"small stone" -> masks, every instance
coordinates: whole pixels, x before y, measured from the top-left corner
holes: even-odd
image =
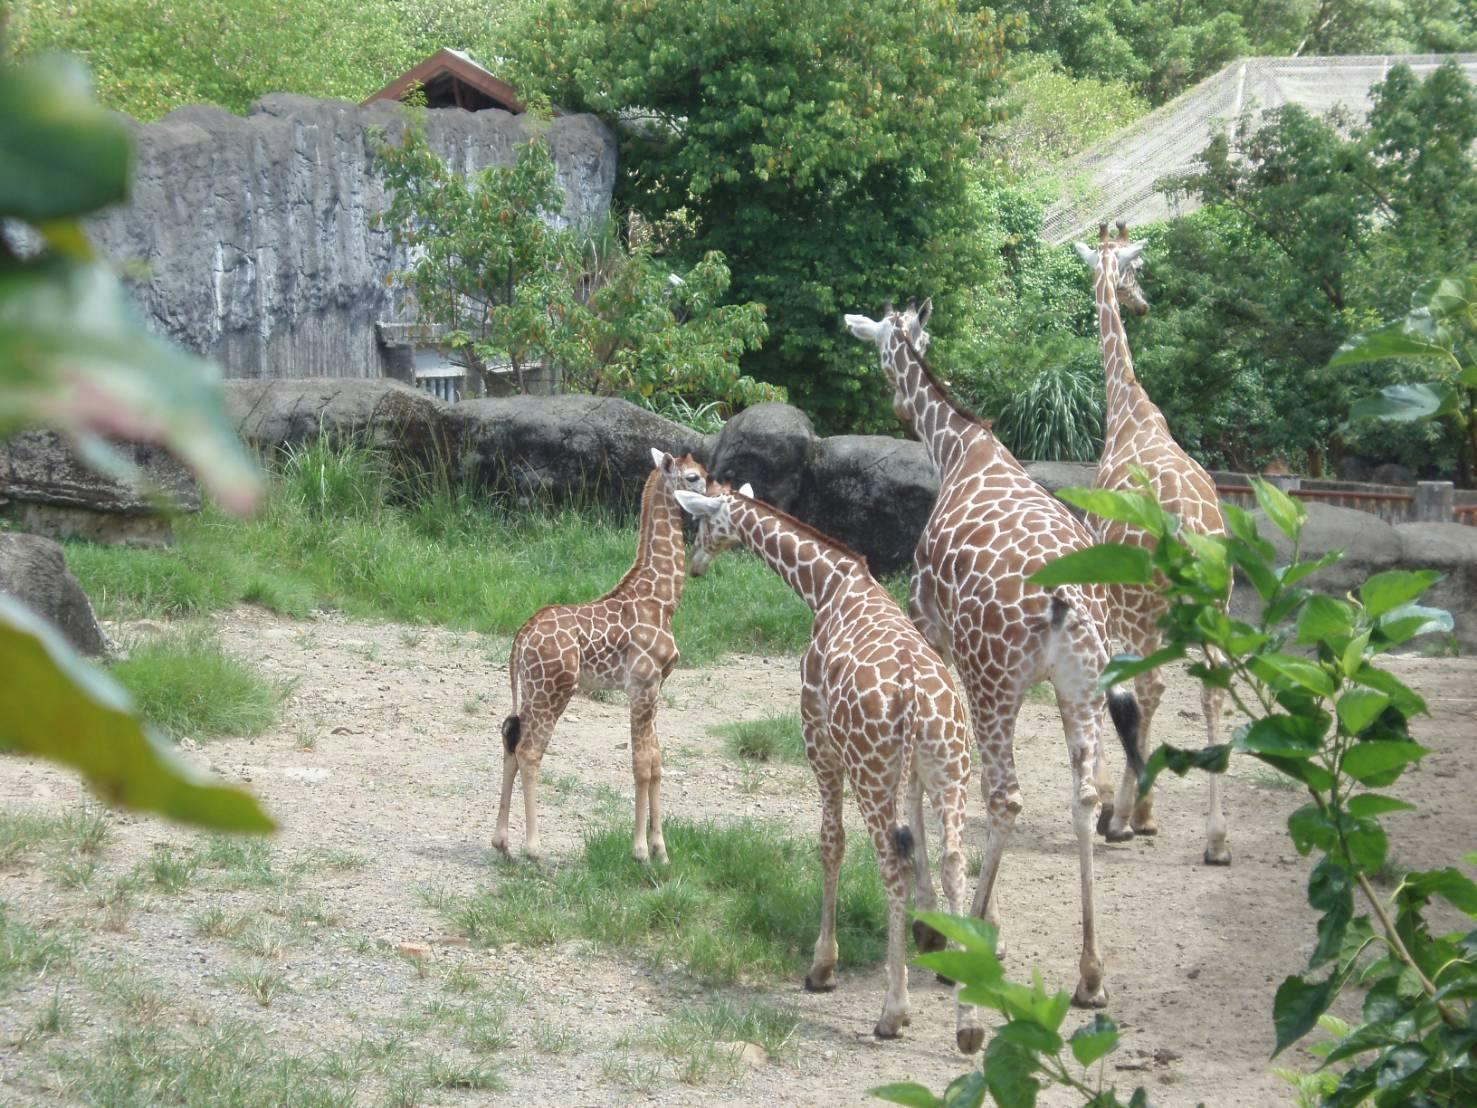
[[[757,1044],[741,1041],[721,1041],[714,1044],[718,1050],[732,1055],[745,1064],[752,1068],[760,1068],[768,1064],[768,1055],[764,1048]]]
[[[415,960],[424,960],[431,957],[433,952],[431,946],[424,943],[404,941],[397,944],[396,950],[401,956]]]

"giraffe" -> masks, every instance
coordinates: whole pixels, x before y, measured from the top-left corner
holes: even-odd
[[[1091,535],[1063,504],[1036,484],[985,423],[959,411],[919,351],[928,344],[924,327],[932,303],[920,310],[886,311],[880,321],[848,314],[845,321],[854,336],[874,344],[893,390],[894,413],[919,436],[939,477],[939,494],[915,550],[908,611],[926,639],[956,669],[969,700],[986,802],[987,841],[973,904],[973,913],[999,923],[994,886],[1005,844],[1024,803],[1013,760],[1013,729],[1025,693],[1036,680],[1051,680],[1064,727],[1072,776],[1070,807],[1078,844],[1083,941],[1074,1005],[1101,1008],[1108,1000],[1096,938],[1093,892],[1093,814],[1099,803],[1100,739],[1103,701],[1097,681],[1108,661],[1105,594],[1096,586],[1063,586],[1051,592],[1026,582],[1026,577],[1056,557],[1092,545]],[[1113,720],[1131,763],[1138,764],[1136,706],[1131,695],[1120,691],[1107,696]]]
[[[690,454],[679,459],[652,448],[654,467],[643,488],[638,547],[634,564],[610,592],[586,604],[546,606],[528,619],[513,639],[509,665],[513,710],[502,725],[505,750],[499,812],[493,847],[508,853],[510,805],[515,777],[521,774],[526,822],[524,853],[536,859],[540,854],[536,801],[538,767],[554,728],[576,689],[622,688],[630,699],[631,750],[635,788],[635,826],[632,854],[639,861],[668,862],[661,824],[660,789],[662,770],[655,720],[662,683],[677,663],[678,651],[669,627],[684,584],[684,544],[681,513],[672,493],[681,488],[704,490],[707,472]]]
[[[810,642],[801,662],[801,714],[806,755],[817,780],[821,801],[820,855],[823,871],[821,929],[804,987],[811,991],[833,990],[838,956],[835,919],[838,882],[845,846],[842,811],[844,785],[848,780],[873,842],[888,899],[887,991],[882,1013],[873,1031],[878,1038],[895,1038],[909,1021],[904,918],[909,881],[916,883],[920,907],[932,907],[935,901],[925,854],[920,868],[913,855],[914,837],[900,809],[906,795],[913,827],[922,828],[923,793],[926,788],[942,826],[941,879],[949,912],[958,913],[963,905],[965,876],[962,834],[970,770],[967,721],[946,666],[867,569],[864,559],[811,527],[755,498],[748,484],[737,491],[714,482],[704,495],[679,489],[676,495],[683,508],[700,521],[690,571],[699,577],[717,552],[740,541],[768,564],[815,612]],[[979,1051],[984,1031],[973,1008],[963,1002],[955,985],[956,1045],[964,1054]],[[943,946],[943,937],[919,921],[914,930],[925,929],[935,950]]]
[[[1142,244],[1130,244],[1127,225],[1119,221],[1116,241],[1102,224],[1097,249],[1075,243],[1076,252],[1093,273],[1106,385],[1106,423],[1104,444],[1093,486],[1124,490],[1136,487],[1130,467],[1140,467],[1163,508],[1177,515],[1183,527],[1208,536],[1226,533],[1213,478],[1177,444],[1165,419],[1136,378],[1119,307],[1120,303],[1139,316],[1149,310],[1137,279]],[[1125,649],[1146,658],[1160,648],[1162,637],[1158,622],[1168,605],[1158,589],[1136,586],[1109,586],[1109,614],[1114,631]],[[1124,772],[1105,833],[1110,842],[1158,832],[1152,813],[1152,793],[1138,798],[1136,775]],[[1221,795],[1221,774],[1210,774],[1204,863],[1229,866],[1231,859]],[[1157,668],[1134,678],[1141,714],[1139,749],[1147,757],[1151,726],[1166,685]],[[1097,520],[1093,524],[1100,541],[1151,546],[1152,540],[1141,530],[1117,522]],[[1201,700],[1209,744],[1218,742],[1224,690],[1202,685]]]

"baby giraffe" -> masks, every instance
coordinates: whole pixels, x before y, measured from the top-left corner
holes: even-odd
[[[530,617],[513,639],[509,667],[514,712],[502,724],[505,751],[499,813],[492,846],[507,854],[509,841],[509,812],[515,777],[521,774],[526,822],[524,853],[536,859],[540,853],[536,801],[538,766],[557,722],[576,689],[623,689],[631,701],[631,751],[635,784],[635,827],[632,854],[639,861],[668,862],[662,831],[660,802],[661,756],[654,723],[662,684],[680,656],[669,627],[684,584],[684,543],[681,514],[673,495],[678,489],[704,490],[708,473],[690,454],[678,459],[653,447],[654,468],[643,488],[638,548],[632,567],[610,593],[584,604],[547,606]]]
[[[968,721],[945,665],[867,569],[864,559],[807,525],[752,497],[752,489],[713,484],[706,495],[679,489],[676,500],[700,521],[690,572],[700,577],[715,553],[740,541],[771,566],[815,612],[811,640],[802,660],[801,715],[806,755],[817,778],[822,804],[820,851],[823,873],[821,928],[805,987],[812,992],[834,989],[838,953],[835,918],[839,875],[846,843],[842,821],[843,786],[848,779],[872,838],[888,900],[887,996],[874,1034],[893,1039],[909,1021],[904,919],[910,877],[917,880],[920,900],[933,907],[924,851],[921,875],[914,864],[914,837],[900,810],[905,793],[910,800],[912,820],[922,832],[922,790],[930,795],[942,825],[941,880],[950,913],[963,910],[964,864],[962,833],[970,768]],[[965,1054],[980,1050],[984,1033],[973,1008],[961,1002],[956,988],[956,1044]]]

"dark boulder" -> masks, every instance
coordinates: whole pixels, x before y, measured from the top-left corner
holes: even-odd
[[[867,557],[870,569],[877,575],[888,574],[911,566],[913,551],[937,496],[939,482],[921,443],[880,436],[837,436],[818,440],[794,514]]]
[[[88,599],[75,579],[66,568],[61,548],[49,539],[29,534],[0,533],[0,592],[14,596],[54,625],[76,649],[85,654],[96,656],[106,653],[107,646]]]
[[[713,478],[739,486],[749,482],[759,498],[787,512],[793,512],[797,506],[805,473],[818,445],[810,418],[797,408],[782,403],[763,403],[746,409],[729,420],[718,437],[709,468]]]

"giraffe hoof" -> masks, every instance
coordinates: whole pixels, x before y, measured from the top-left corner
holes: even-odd
[[[920,920],[915,920],[912,925],[912,932],[915,944],[919,953],[928,953],[944,950],[947,945],[947,939],[942,933]]]
[[[874,1028],[874,1036],[880,1040],[891,1040],[899,1038],[901,1032],[900,1027],[889,1027],[880,1021]]]
[[[1104,836],[1108,835],[1110,825],[1114,811],[1114,805],[1111,803],[1102,803],[1101,809],[1097,823],[1097,833]]]
[[[969,1055],[979,1052],[983,1045],[984,1029],[979,1026],[957,1028],[956,1041],[958,1049],[962,1054]]]
[[[1207,846],[1203,856],[1204,865],[1215,866],[1229,866],[1233,863],[1230,847],[1223,845],[1217,850]]]
[[[807,992],[822,993],[833,991],[837,985],[836,979],[830,973],[823,977],[808,973],[804,979],[804,987]]]
[[[1085,982],[1080,982],[1072,998],[1072,1007],[1092,1009],[1100,1009],[1106,1007],[1109,999],[1106,987],[1100,983],[1095,990],[1089,989]]]
[[[1158,829],[1156,824],[1150,823],[1142,825],[1134,825],[1132,829],[1135,835],[1145,837],[1152,837],[1157,835]]]
[[[1110,828],[1104,833],[1105,840],[1110,843],[1116,843],[1130,841],[1135,837],[1135,831],[1130,827],[1125,827],[1117,830]]]

